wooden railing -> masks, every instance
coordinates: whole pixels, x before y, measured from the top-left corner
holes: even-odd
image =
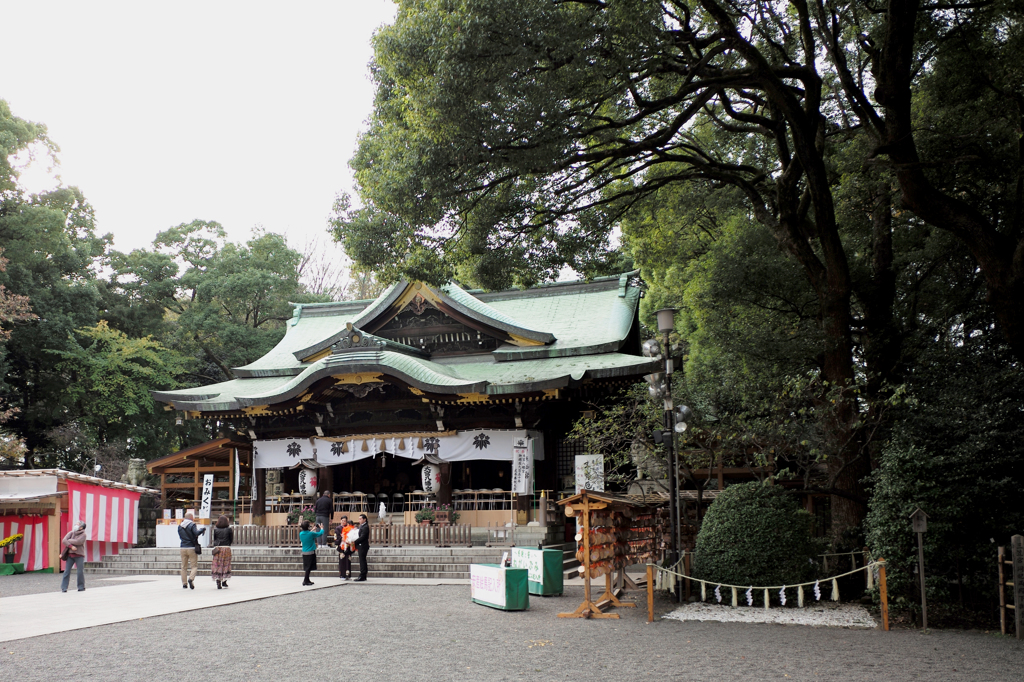
[[[245,545],[279,547],[296,547],[300,545],[299,536],[300,526],[266,526],[244,525],[232,525],[234,545]]]
[[[472,525],[427,526],[392,524],[370,524],[370,545],[380,547],[425,546],[445,547],[458,546],[472,546]],[[298,525],[278,526],[232,525],[234,545],[281,547],[296,547],[300,545],[299,535],[300,529]]]
[[[376,524],[370,526],[370,545],[387,547],[420,546],[448,547],[453,546],[472,546],[471,525],[426,525]]]

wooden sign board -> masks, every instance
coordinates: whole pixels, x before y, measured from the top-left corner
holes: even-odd
[[[450,522],[449,517],[449,511],[435,511],[434,522],[435,525],[443,525],[447,526]]]

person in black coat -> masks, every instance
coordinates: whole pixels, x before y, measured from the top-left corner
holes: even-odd
[[[322,546],[326,544],[327,540],[331,517],[333,513],[333,501],[330,491],[323,491],[320,497],[315,501],[314,508],[316,523],[320,525],[326,532],[318,538],[317,544]]]
[[[358,538],[355,544],[356,549],[358,553],[360,565],[360,577],[355,579],[353,582],[358,581],[366,581],[368,571],[367,560],[367,556],[369,548],[369,526],[366,514],[359,514],[360,524],[358,528]]]

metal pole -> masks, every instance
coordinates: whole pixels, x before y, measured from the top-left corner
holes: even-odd
[[[664,402],[665,412],[665,424],[670,436],[666,443],[668,459],[667,463],[669,476],[670,514],[671,533],[670,563],[674,565],[679,559],[679,521],[677,464],[676,457],[673,400],[672,396],[671,381],[673,369],[669,348],[669,331],[663,333],[665,378],[667,395]],[[674,590],[677,603],[681,601],[682,594],[680,581],[676,581]]]
[[[922,624],[923,630],[928,630],[927,619],[927,608],[925,588],[924,560],[923,555],[923,533],[918,532],[917,536],[919,555],[919,574],[921,589],[922,617]]]

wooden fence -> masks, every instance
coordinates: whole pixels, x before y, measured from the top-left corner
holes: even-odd
[[[428,526],[391,524],[370,524],[370,547],[433,546],[437,547],[472,546],[471,531],[472,525],[432,525]],[[234,545],[281,547],[296,547],[300,545],[298,525],[277,526],[232,525]]]
[[[449,547],[454,546],[472,546],[471,532],[472,526],[468,525],[410,525],[385,523],[370,525],[370,545],[386,547],[421,546]]]
[[[1024,627],[1024,536],[1016,535],[1011,538],[1011,557],[1008,561],[1005,547],[1001,546],[997,548],[999,598],[1001,634],[1007,635],[1007,610],[1013,610],[1014,629],[1016,638],[1021,640]],[[1006,590],[1008,586],[1012,588],[1013,604],[1007,603]],[[1006,566],[1012,567],[1010,571],[1006,571]],[[1012,576],[1012,581],[1006,578]]]
[[[280,547],[294,547],[300,545],[299,536],[300,529],[298,525],[280,526],[232,525],[233,535],[233,544],[238,545]]]

